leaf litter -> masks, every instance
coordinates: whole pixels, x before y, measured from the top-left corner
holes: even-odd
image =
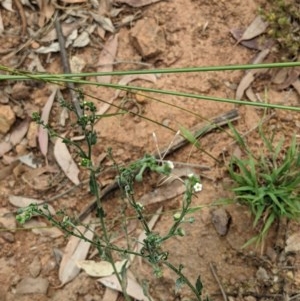
[[[67,245],[66,245],[59,269],[59,279],[61,282],[61,286],[73,280],[79,273],[81,269],[77,266],[77,262],[85,259],[88,253],[91,243],[83,240],[79,237],[71,236]],[[85,236],[87,240],[93,240],[94,234],[95,224],[90,224],[88,229],[84,226],[80,226],[76,227],[73,232],[81,233]],[[84,223],[88,224],[90,220],[89,216],[84,222]]]
[[[65,174],[69,179],[71,181],[76,185],[80,184],[79,178],[78,176],[80,171],[72,157],[66,145],[61,138],[57,138],[54,147],[54,155],[57,162]],[[64,135],[61,136],[64,137]]]

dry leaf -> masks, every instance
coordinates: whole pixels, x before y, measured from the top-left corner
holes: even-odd
[[[118,35],[117,35],[110,37],[105,44],[103,50],[101,51],[99,59],[97,64],[99,67],[97,68],[97,72],[112,72],[113,70],[113,65],[117,51],[118,45]],[[112,95],[113,91],[109,90],[105,87],[99,87],[101,93],[103,98],[106,99],[110,99],[112,102]],[[111,78],[110,74],[105,76],[97,76],[97,81],[101,83],[109,83],[111,82]],[[102,107],[101,105],[100,111],[96,113],[99,114],[103,114],[103,112],[105,112],[109,109],[110,105],[105,103]]]
[[[62,140],[61,138],[58,138],[55,143],[54,148],[54,155],[57,162],[62,169],[65,174],[75,185],[79,185],[80,182],[78,177],[79,171],[79,170],[75,162],[72,158],[66,145]]]
[[[1,142],[0,143],[0,157],[2,156],[9,151],[23,139],[26,134],[28,130],[29,124],[29,120],[30,119],[26,118],[18,125],[13,129],[11,133],[6,136],[5,141]]]
[[[5,228],[11,231],[13,231],[16,227],[16,219],[14,215],[8,209],[4,208],[0,208],[0,224]]]
[[[0,181],[7,178],[7,177],[11,175],[14,168],[18,165],[18,161],[15,161],[11,163],[9,164],[11,165],[1,168],[0,173]],[[0,146],[1,148],[1,143]]]
[[[91,15],[96,22],[105,30],[109,32],[114,33],[115,31],[115,29],[111,20],[108,18],[101,15],[90,12]]]
[[[127,287],[126,291],[128,295],[135,299],[141,301],[145,301],[149,299],[144,295],[143,290],[143,289],[136,281],[129,278],[127,280]],[[116,290],[122,293],[122,289],[120,285],[116,276],[112,275],[110,276],[98,279],[97,281],[110,288]]]
[[[53,43],[49,46],[48,47],[42,46],[34,51],[37,53],[45,54],[53,52],[58,52],[60,51],[60,47],[58,42],[55,42]]]
[[[144,206],[151,204],[152,204],[165,201],[176,197],[182,194],[185,190],[185,186],[179,181],[175,181],[170,184],[166,186],[163,186],[154,190],[141,197],[139,200]]]
[[[32,152],[25,155],[17,157],[19,161],[32,168],[36,168],[40,167],[40,164],[39,164],[37,159]]]
[[[61,24],[62,32],[65,37],[67,37],[75,30],[80,26],[81,22],[78,22],[66,23],[65,22]],[[55,29],[53,29],[50,31],[38,41],[42,42],[51,42],[57,39],[57,33]]]
[[[42,153],[45,157],[47,156],[48,148],[48,130],[46,129],[41,125],[40,124],[39,129],[38,138],[40,149]],[[49,117],[52,106],[57,92],[58,88],[54,88],[53,92],[52,92],[47,101],[43,109],[42,110],[41,120],[42,120],[44,124],[48,124]]]
[[[286,243],[285,251],[286,253],[291,252],[295,252],[300,251],[300,232],[299,234],[298,232],[291,235],[287,238]]]
[[[246,73],[240,82],[236,92],[236,97],[234,97],[238,100],[242,99],[243,96],[246,89],[248,89],[250,85],[255,79],[254,73],[250,71],[251,72]]]
[[[35,220],[28,220],[23,226],[24,228],[29,229],[35,234],[43,236],[45,236],[53,238],[57,238],[63,235],[63,234],[60,230],[55,227],[47,225],[45,222],[43,222]]]
[[[250,87],[247,89],[246,89],[245,93],[248,99],[253,102],[257,102],[258,101],[257,97],[253,91],[254,90]]]
[[[292,84],[298,80],[299,76],[300,73],[298,69],[294,68],[292,68],[288,70],[288,72],[286,80],[281,84],[277,85],[276,89],[277,88],[279,90],[283,90],[287,88],[292,85]]]
[[[54,6],[52,1],[47,1],[43,0],[43,1],[40,0],[38,3],[40,10],[38,24],[41,29],[47,21],[51,19],[55,11],[55,6]]]
[[[257,16],[247,28],[244,32],[241,37],[237,42],[236,44],[238,44],[242,41],[245,40],[249,40],[254,38],[260,35],[265,32],[266,28],[268,27],[268,23],[263,20],[261,16]]]
[[[105,292],[102,298],[102,301],[116,301],[118,298],[118,292],[107,287],[106,286]]]
[[[298,93],[300,97],[300,80],[299,79],[292,84],[292,85],[297,92],[298,92]]]
[[[14,12],[14,10],[12,8],[12,0],[4,0],[0,1],[0,3],[2,6],[4,8],[9,11]]]
[[[87,46],[90,42],[90,40],[89,35],[87,31],[83,31],[74,41],[73,43],[73,47],[76,47],[81,48]]]
[[[123,3],[133,7],[141,7],[155,3],[162,1],[163,0],[116,0],[113,2],[118,3]]]
[[[71,236],[67,245],[64,251],[64,254],[60,265],[59,272],[59,278],[61,282],[61,286],[69,282],[75,278],[79,274],[80,270],[76,263],[77,261],[85,259],[88,253],[91,244],[87,241],[85,241],[75,236]],[[94,234],[95,224],[91,224],[88,230],[83,226],[78,226],[77,229],[89,240],[93,240]],[[89,217],[87,221],[84,222],[87,223],[90,219]],[[75,234],[76,232],[75,228],[74,230]]]
[[[93,260],[81,260],[77,261],[77,266],[85,271],[89,276],[96,277],[103,277],[112,275],[114,272],[113,268],[110,262],[106,261],[97,262]],[[129,260],[123,259],[125,260],[115,262],[116,270],[117,268],[118,273],[120,273],[125,263],[127,269],[129,265]]]
[[[39,208],[43,210],[45,213],[49,213],[44,209],[41,207],[46,203],[44,202],[46,201],[37,199],[21,196],[9,195],[9,202],[14,206],[19,208],[23,208],[29,206],[30,204],[34,204],[41,205]],[[50,213],[54,215],[56,212],[52,206],[48,204],[48,208],[50,212]]]
[[[14,146],[18,144],[23,139],[26,134],[28,130],[29,124],[29,118],[27,118],[23,120],[19,125],[15,127],[10,136],[10,140],[9,138],[10,143]]]
[[[2,15],[0,10],[0,34],[2,34],[4,30],[3,20]]]
[[[127,85],[129,82],[140,79],[143,80],[149,81],[155,83],[156,83],[156,76],[153,74],[145,74],[143,75],[126,75],[117,83],[120,85]],[[97,114],[101,115],[105,113],[109,108],[112,102],[117,98],[118,98],[122,91],[117,89],[115,92],[114,96],[106,103],[103,105],[97,113]]]
[[[69,3],[73,3],[71,4],[78,3],[84,3],[88,1],[86,0],[62,0],[62,2]]]

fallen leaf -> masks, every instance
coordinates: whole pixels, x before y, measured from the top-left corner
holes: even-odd
[[[182,194],[185,190],[185,186],[179,181],[175,181],[170,184],[169,185],[160,187],[142,196],[139,200],[139,202],[145,206],[156,203],[162,202],[176,197]]]
[[[13,213],[12,213],[6,208],[0,208],[0,223],[4,228],[9,230],[12,231],[16,228],[16,219]]]
[[[143,75],[126,75],[117,83],[120,85],[126,85],[130,82],[136,80],[144,80],[156,83],[156,76],[153,74],[145,74]],[[119,97],[122,92],[122,90],[117,89],[115,92],[114,96],[106,103],[103,105],[97,113],[97,114],[101,115],[105,113],[109,108],[113,101]]]
[[[253,89],[250,87],[247,89],[246,89],[245,93],[248,99],[253,102],[257,102],[258,100],[254,92],[253,93]]]
[[[1,168],[0,173],[0,181],[7,178],[7,177],[11,175],[14,168],[18,165],[18,161],[16,161],[12,162],[9,166],[4,166],[6,167]],[[1,148],[1,143],[0,146]]]
[[[244,32],[241,37],[236,43],[237,44],[244,40],[249,40],[254,38],[264,33],[268,26],[268,23],[263,20],[261,16],[257,16],[247,28]]]
[[[140,301],[144,301],[149,300],[144,294],[143,289],[135,280],[128,278],[127,281],[127,286],[126,291],[128,295],[135,299]],[[117,275],[112,275],[110,276],[104,277],[97,280],[97,281],[110,288],[116,290],[122,293],[122,289],[120,285],[116,276]]]
[[[103,50],[101,51],[97,65],[98,65],[97,72],[112,72],[113,70],[113,65],[117,51],[118,45],[118,35],[117,35],[110,37],[105,44]],[[112,95],[113,91],[108,89],[105,87],[99,87],[100,91],[101,94],[104,99],[108,99],[112,102],[113,101],[113,97]],[[110,83],[111,81],[111,77],[110,75],[107,75],[103,76],[97,76],[97,81],[100,83]],[[110,103],[106,103],[101,106],[99,112],[98,110],[97,114],[102,114],[108,110],[110,106]]]
[[[45,191],[58,185],[61,180],[61,178],[57,175],[59,175],[59,171],[54,167],[49,165],[45,165],[47,166],[31,169],[22,174],[21,179],[32,188],[39,191]]]
[[[55,52],[59,52],[60,51],[60,47],[58,42],[53,42],[51,45],[46,47],[47,46],[42,46],[34,51],[37,53],[44,54]]]
[[[61,24],[62,32],[64,36],[64,37],[68,37],[74,30],[78,29],[81,24],[81,22],[78,22],[66,23],[65,22]],[[38,41],[42,42],[51,42],[57,39],[57,33],[55,29],[53,29],[50,31]]]
[[[3,142],[0,142],[0,157],[1,157],[6,153],[9,151],[23,139],[26,134],[28,130],[29,124],[29,120],[30,119],[26,118],[18,125],[13,129],[11,133],[6,136]]]
[[[91,15],[96,22],[105,30],[109,32],[114,33],[115,31],[115,29],[111,20],[108,18],[101,15],[90,12]]]
[[[26,134],[28,130],[29,124],[29,118],[25,118],[20,124],[15,127],[10,135],[9,142],[14,146],[18,144],[23,139]]]
[[[23,227],[27,229],[31,229],[31,231],[35,234],[40,235],[43,237],[45,236],[53,238],[57,238],[61,236],[63,236],[63,232],[58,229],[58,228],[51,226],[48,225],[44,222],[39,221],[31,219],[24,224]]]
[[[45,213],[49,213],[43,208],[42,208],[45,203],[45,201],[43,200],[26,197],[23,196],[9,195],[9,202],[14,206],[19,208],[23,208],[28,206],[31,204],[35,204],[39,205],[40,203],[40,209],[42,209]],[[48,204],[48,208],[50,212],[50,213],[54,215],[56,212],[52,205]]]
[[[58,138],[55,143],[54,148],[54,155],[57,162],[62,169],[65,174],[75,185],[79,185],[80,182],[78,177],[79,173],[79,170],[75,162],[72,158],[66,145],[61,138]]]
[[[236,97],[234,97],[238,100],[241,100],[243,96],[246,89],[248,89],[251,84],[255,79],[254,73],[250,71],[251,72],[246,73],[240,82],[237,89],[236,93]]]
[[[118,299],[118,295],[119,293],[118,292],[107,287],[106,286],[105,292],[101,300],[104,301],[115,301]]]
[[[241,41],[240,44],[250,49],[260,50],[267,49],[272,49],[270,48],[274,45],[275,41],[271,39],[267,39],[264,37],[254,37],[256,38]],[[235,40],[239,41],[243,34],[244,30],[238,29],[231,29],[230,32],[235,39]]]
[[[73,43],[73,47],[81,48],[86,46],[90,43],[90,39],[89,35],[87,31],[83,31],[74,41]]]
[[[78,3],[84,3],[88,1],[86,0],[62,0],[62,2],[69,3],[73,3],[71,4]]]
[[[40,10],[38,24],[41,29],[47,21],[48,22],[52,17],[55,11],[55,6],[54,6],[52,1],[44,1],[44,0],[38,2],[39,8]]]
[[[295,252],[300,251],[300,233],[296,232],[288,237],[286,241],[286,245],[285,250],[286,253],[291,252]]]
[[[4,30],[3,18],[2,17],[1,10],[0,13],[0,34],[2,34]]]
[[[145,6],[162,1],[163,0],[115,0],[114,3],[121,3],[126,4],[133,7],[141,7]]]
[[[77,261],[85,259],[88,253],[91,243],[89,242],[74,236],[71,236],[67,245],[64,251],[64,255],[63,255],[59,270],[59,279],[61,282],[61,286],[69,282],[75,278],[79,274],[80,270],[76,263]],[[88,240],[93,240],[94,235],[95,224],[91,224],[88,230],[83,226],[77,226],[78,232],[82,233]],[[84,223],[89,223],[90,217],[86,222]],[[75,234],[77,229],[74,229]]]
[[[49,117],[54,100],[57,92],[58,88],[54,88],[45,105],[43,109],[42,110],[41,121],[45,124],[47,125],[48,123]],[[47,156],[48,148],[48,130],[43,127],[43,125],[40,125],[39,127],[38,140],[41,152],[45,157]]]
[[[14,12],[14,10],[12,8],[12,0],[4,0],[0,1],[0,3],[2,6],[4,8],[9,11]]]
[[[25,155],[17,157],[19,161],[28,166],[32,168],[36,168],[40,167],[40,164],[38,164],[38,160],[37,159],[32,152]]]
[[[256,74],[265,72],[265,69],[253,69],[248,71],[247,71],[242,79],[239,84],[236,91],[236,97],[234,97],[238,100],[242,99],[243,96],[245,92],[249,87],[251,84],[255,79]],[[258,64],[262,62],[266,58],[270,51],[269,49],[265,49],[261,51],[252,59],[252,63],[254,64]]]
[[[107,261],[103,261],[97,262],[93,260],[80,260],[76,262],[78,267],[84,270],[89,276],[96,277],[103,277],[111,275],[115,272],[114,271],[111,263]],[[125,259],[124,260],[115,262],[116,270],[117,268],[118,273],[120,273],[125,263],[127,268],[129,265],[129,261]]]
[[[292,68],[288,70],[287,78],[286,79],[283,83],[276,86],[277,89],[279,90],[283,90],[287,88],[292,85],[292,84],[298,80],[300,72],[299,70],[295,68]]]
[[[297,92],[298,92],[298,93],[300,97],[300,80],[299,79],[292,84],[292,85]]]

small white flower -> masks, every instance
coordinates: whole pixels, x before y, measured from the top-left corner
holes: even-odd
[[[166,161],[166,163],[170,169],[174,169],[174,165],[172,161]]]
[[[202,191],[203,186],[202,185],[201,183],[196,183],[193,187],[193,188],[195,192],[199,192]]]
[[[189,178],[193,178],[195,176],[193,175],[195,174],[192,173],[188,174],[188,176]]]

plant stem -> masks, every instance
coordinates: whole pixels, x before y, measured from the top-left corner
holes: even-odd
[[[202,299],[195,287],[192,284],[186,277],[182,272],[169,262],[167,261],[162,261],[162,263],[175,272],[179,277],[184,279],[185,282],[192,291],[196,297],[198,301],[202,301]]]

